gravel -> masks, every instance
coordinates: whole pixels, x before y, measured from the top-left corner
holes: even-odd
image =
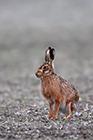
[[[17,139],[25,139],[29,140],[31,139],[35,140],[36,139],[44,139],[49,140],[56,139],[61,140],[62,138],[67,139],[91,139],[93,138],[93,105],[90,104],[85,102],[79,102],[77,105],[77,112],[73,114],[73,118],[70,118],[72,119],[68,121],[63,119],[64,114],[60,111],[59,117],[58,120],[54,121],[48,119],[47,115],[48,109],[47,105],[41,106],[39,104],[35,103],[32,105],[24,105],[22,102],[18,101],[18,102],[13,105],[14,104],[10,104],[7,106],[0,107],[0,139],[10,139],[8,140]]]

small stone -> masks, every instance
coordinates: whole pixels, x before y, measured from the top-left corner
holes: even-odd
[[[75,116],[79,117],[83,114],[81,112],[77,112],[76,111]]]
[[[88,103],[87,103],[84,109],[84,111],[88,111],[89,110],[89,106]]]
[[[83,112],[82,116],[83,114],[83,119],[86,119],[88,116],[87,112]]]

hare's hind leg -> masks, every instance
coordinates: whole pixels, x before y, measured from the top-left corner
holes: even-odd
[[[71,107],[72,112],[76,112],[76,107],[74,103],[73,104],[72,102]]]
[[[64,119],[70,119],[72,116],[72,111],[73,113],[72,108],[72,104],[73,106],[72,102],[70,102],[67,104],[68,110],[68,115],[65,116]]]

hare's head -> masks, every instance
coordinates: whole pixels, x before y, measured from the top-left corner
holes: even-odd
[[[39,78],[47,76],[52,74],[53,73],[53,69],[51,64],[47,63],[44,63],[43,65],[39,67],[36,73],[36,76]]]
[[[53,63],[52,65],[54,58],[54,50],[55,52],[54,48],[49,47],[45,52],[45,60],[44,64],[39,67],[36,73],[36,75],[39,79],[40,78],[53,74],[51,73],[54,73]]]

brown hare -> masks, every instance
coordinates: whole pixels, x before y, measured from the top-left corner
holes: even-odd
[[[45,52],[45,61],[43,65],[39,67],[36,73],[36,76],[41,79],[42,91],[43,94],[46,99],[48,100],[49,104],[49,114],[48,116],[49,118],[54,120],[58,118],[58,114],[60,106],[60,104],[63,104],[63,106],[65,109],[66,107],[68,111],[66,111],[65,118],[69,119],[69,117],[70,119],[74,110],[75,112],[75,104],[79,99],[79,93],[72,84],[71,84],[67,81],[65,80],[61,77],[57,75],[54,71],[53,62],[55,55],[54,56],[55,50],[56,49],[49,47]]]

